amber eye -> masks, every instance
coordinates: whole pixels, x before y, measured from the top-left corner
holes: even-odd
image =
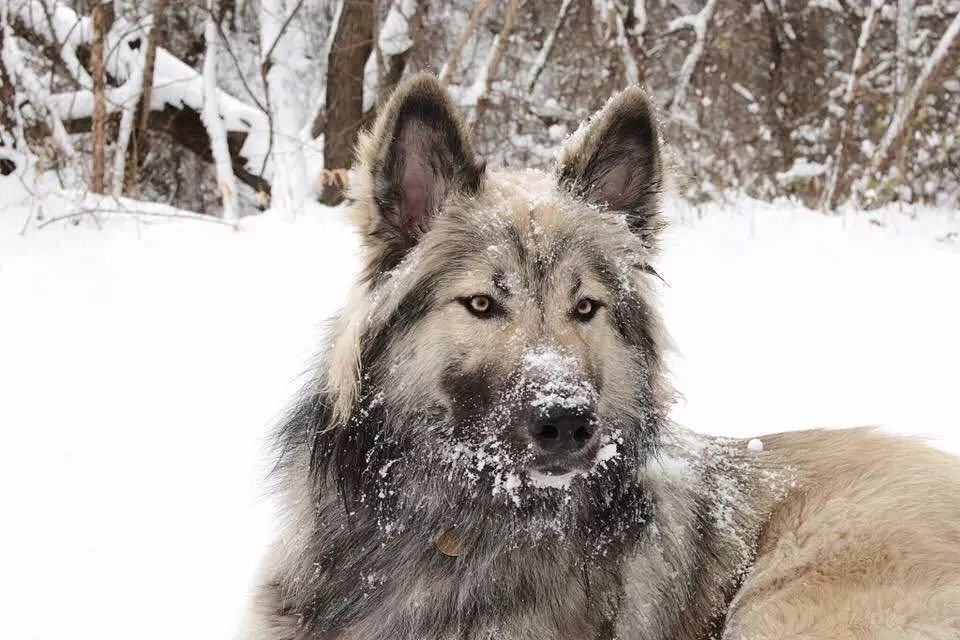
[[[575,318],[582,321],[589,321],[595,314],[600,305],[597,301],[589,298],[582,298],[576,305],[574,311]]]
[[[488,312],[491,306],[490,299],[485,296],[480,295],[476,296],[472,296],[469,300],[470,309],[476,313],[481,314]]]
[[[461,298],[458,299],[470,313],[477,317],[483,318],[487,318],[504,313],[503,310],[490,296],[480,294]]]

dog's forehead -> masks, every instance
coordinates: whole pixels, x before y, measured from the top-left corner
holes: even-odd
[[[441,280],[457,288],[474,288],[478,290],[491,286],[503,292],[544,295],[549,291],[574,295],[581,284],[590,287],[602,286],[615,295],[634,289],[635,268],[645,261],[644,247],[628,227],[623,214],[607,211],[576,198],[559,186],[554,175],[534,170],[513,170],[508,172],[491,172],[480,193],[464,198],[452,197],[415,254],[415,272],[419,278],[446,274]]]
[[[584,226],[585,218],[578,218],[579,208],[567,194],[558,188],[552,176],[539,171],[527,170],[492,175],[483,195],[468,205],[466,217],[463,222],[478,233],[479,245],[492,260],[525,263],[549,261],[554,262],[572,249],[574,245],[589,242],[590,230]]]

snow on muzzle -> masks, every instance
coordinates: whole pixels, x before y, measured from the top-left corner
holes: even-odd
[[[524,395],[530,398],[529,405],[528,433],[539,458],[560,456],[564,457],[581,451],[594,441],[598,423],[595,412],[597,395],[594,385],[587,380],[577,358],[556,349],[540,347],[523,353],[520,383],[526,387]]]

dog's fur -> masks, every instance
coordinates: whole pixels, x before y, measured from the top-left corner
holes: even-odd
[[[623,91],[566,143],[553,176],[533,171],[489,172],[474,156],[466,129],[443,88],[425,74],[403,83],[360,143],[352,197],[366,252],[365,267],[352,299],[334,323],[315,378],[279,431],[277,479],[284,505],[280,538],[266,558],[243,640],[597,639],[960,638],[960,465],[951,457],[914,443],[861,430],[788,433],[764,437],[761,452],[741,441],[694,436],[671,424],[666,416],[672,396],[662,362],[669,345],[656,308],[654,270],[664,176],[656,118],[639,88]],[[529,431],[531,416],[546,405],[589,413],[590,440],[579,453],[554,458],[538,449]],[[475,295],[490,296],[486,315],[470,310]],[[591,315],[575,315],[584,298],[596,302]]]

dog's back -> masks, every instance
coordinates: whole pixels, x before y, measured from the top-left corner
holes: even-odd
[[[910,440],[885,436],[867,429],[833,431],[819,430],[779,434],[763,438],[765,456],[776,457],[797,470],[795,485],[768,518],[758,542],[756,563],[730,606],[725,638],[760,640],[779,638],[835,639],[852,638],[960,638],[960,464],[955,457]]]

